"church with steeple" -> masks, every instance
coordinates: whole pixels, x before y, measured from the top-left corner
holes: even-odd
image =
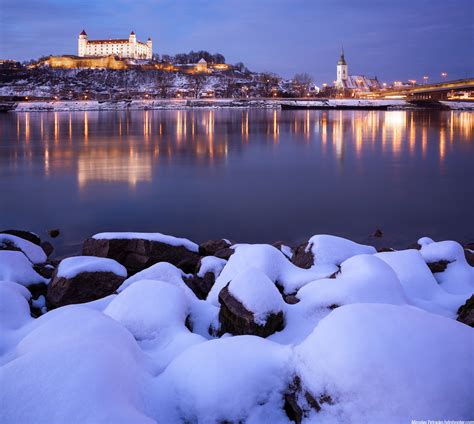
[[[92,40],[88,39],[87,33],[83,30],[80,34],[78,40],[78,57],[92,57],[115,56],[120,58],[141,59],[152,59],[152,41],[149,37],[146,43],[137,40],[135,33],[132,31],[127,39]]]
[[[367,77],[363,75],[349,75],[348,70],[348,66],[345,57],[344,50],[342,47],[341,52],[339,60],[337,64],[336,88],[339,90],[349,90],[361,92],[374,90],[376,89],[380,89],[381,87],[377,77],[371,78]]]

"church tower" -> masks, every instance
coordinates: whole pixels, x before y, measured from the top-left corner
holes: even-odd
[[[348,66],[345,60],[343,47],[341,53],[341,55],[337,65],[337,72],[336,87],[339,88],[344,88],[345,84],[345,83],[348,79]]]
[[[83,29],[78,38],[78,55],[79,57],[83,57],[86,55],[87,41],[87,35],[85,31]]]

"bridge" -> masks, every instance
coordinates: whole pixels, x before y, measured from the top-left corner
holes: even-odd
[[[380,98],[406,98],[406,100],[445,100],[450,99],[463,100],[462,96],[458,96],[457,93],[462,92],[468,93],[467,99],[474,100],[474,78],[473,78],[459,80],[449,81],[433,84],[428,84],[398,87],[382,90],[371,93],[373,95]]]

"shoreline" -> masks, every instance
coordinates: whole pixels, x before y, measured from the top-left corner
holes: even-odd
[[[139,100],[107,101],[83,100],[71,101],[67,100],[8,102],[3,103],[8,106],[4,111],[13,112],[58,112],[91,111],[158,110],[173,110],[214,109],[229,108],[246,109],[255,108],[260,109],[325,110],[455,110],[474,111],[474,102],[443,101],[424,103],[413,103],[403,100],[375,100],[353,99],[288,100],[283,99],[160,99],[156,100]]]

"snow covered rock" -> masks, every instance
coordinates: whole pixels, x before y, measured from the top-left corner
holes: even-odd
[[[276,248],[267,244],[255,244],[253,245],[241,244],[235,246],[235,252],[229,259],[226,265],[217,279],[208,296],[207,300],[216,305],[218,304],[218,297],[221,290],[232,280],[239,274],[248,268],[254,268],[259,270],[266,274],[269,279],[279,287],[284,294],[293,294],[304,285],[319,278],[326,278],[338,270],[338,267],[334,265],[318,265],[309,270],[300,268],[290,262],[286,256]]]
[[[371,254],[376,253],[376,249],[372,246],[362,245],[340,237],[329,235],[316,235],[310,238],[308,242],[298,247],[293,255],[292,262],[301,268],[309,269],[315,265],[339,265],[347,259],[353,256],[361,254]]]
[[[200,258],[198,251],[198,245],[186,239],[165,235],[158,233],[100,233],[85,241],[83,248],[83,254],[93,256],[104,257],[114,259],[126,267],[130,274],[133,274],[147,268],[156,263],[161,262],[168,262],[180,268],[186,272],[193,272]]]
[[[458,314],[457,321],[461,322],[469,326],[474,327],[474,295],[472,295],[466,302],[466,303],[461,306],[458,311]]]
[[[146,359],[130,333],[120,324],[99,312],[80,306],[74,305],[52,311],[33,321],[31,325],[21,327],[27,333],[2,362],[0,370],[0,403],[2,410],[0,421],[4,423],[50,423],[54,424],[73,423],[120,423],[151,424],[156,422],[146,415],[141,388],[149,376],[145,369]]]
[[[208,341],[189,348],[174,360],[158,379],[156,392],[160,395],[161,402],[157,403],[155,416],[160,423],[225,423],[270,424],[288,424],[289,422],[283,409],[283,392],[289,381],[291,372],[291,349],[258,337],[250,336],[238,336]]]
[[[78,256],[64,259],[56,270],[51,283],[48,287],[47,296],[48,305],[53,308],[71,304],[89,302],[109,295],[116,291],[126,278],[127,272],[125,268],[117,262],[111,259],[91,256]]]
[[[0,280],[11,281],[27,287],[33,285],[41,283],[45,284],[49,281],[34,270],[33,265],[26,255],[22,251],[0,250]]]
[[[6,230],[0,231],[0,234],[8,234],[16,236],[28,241],[39,246],[41,244],[41,240],[39,236],[33,232],[21,230],[9,229],[11,230]]]
[[[227,262],[226,260],[213,256],[204,256],[197,265],[197,272],[190,278],[186,278],[185,282],[188,286],[195,294],[200,299],[205,299],[208,295],[217,278]]]
[[[306,422],[331,423],[396,423],[409,422],[416,417],[435,416],[437,420],[466,420],[472,418],[473,392],[472,378],[474,371],[472,356],[474,337],[472,329],[453,320],[431,314],[410,306],[402,306],[375,304],[355,304],[337,308],[321,321],[310,336],[295,349],[296,368],[302,384],[315,399],[324,394],[331,397],[332,403],[322,404],[319,412],[313,411]]]
[[[435,242],[427,238],[423,238],[417,242],[422,246],[420,252],[426,262],[432,271],[437,281],[444,290],[450,293],[456,294],[471,295],[474,291],[474,268],[467,263],[463,248],[460,244],[454,241],[447,241]]]
[[[24,253],[33,264],[37,264],[46,262],[47,256],[42,248],[38,245],[22,238],[14,235],[6,234],[0,234],[0,250],[7,250],[20,251]]]
[[[336,279],[325,279],[317,280],[306,285],[298,291],[297,296],[301,301],[312,304],[314,308],[326,307],[332,309],[349,303],[383,303],[403,305],[408,302],[397,276],[391,267],[378,258],[372,255],[357,255],[343,262],[341,266],[341,272],[337,274]]]
[[[264,338],[284,328],[284,309],[285,305],[281,296],[275,285],[263,272],[253,268],[248,268],[232,280],[219,294],[219,300],[221,307],[219,314],[220,334],[229,333],[236,335],[256,335]]]
[[[277,241],[272,244],[272,246],[276,247],[279,250],[290,260],[293,258],[294,253],[293,248],[286,244],[285,242],[281,241]]]

